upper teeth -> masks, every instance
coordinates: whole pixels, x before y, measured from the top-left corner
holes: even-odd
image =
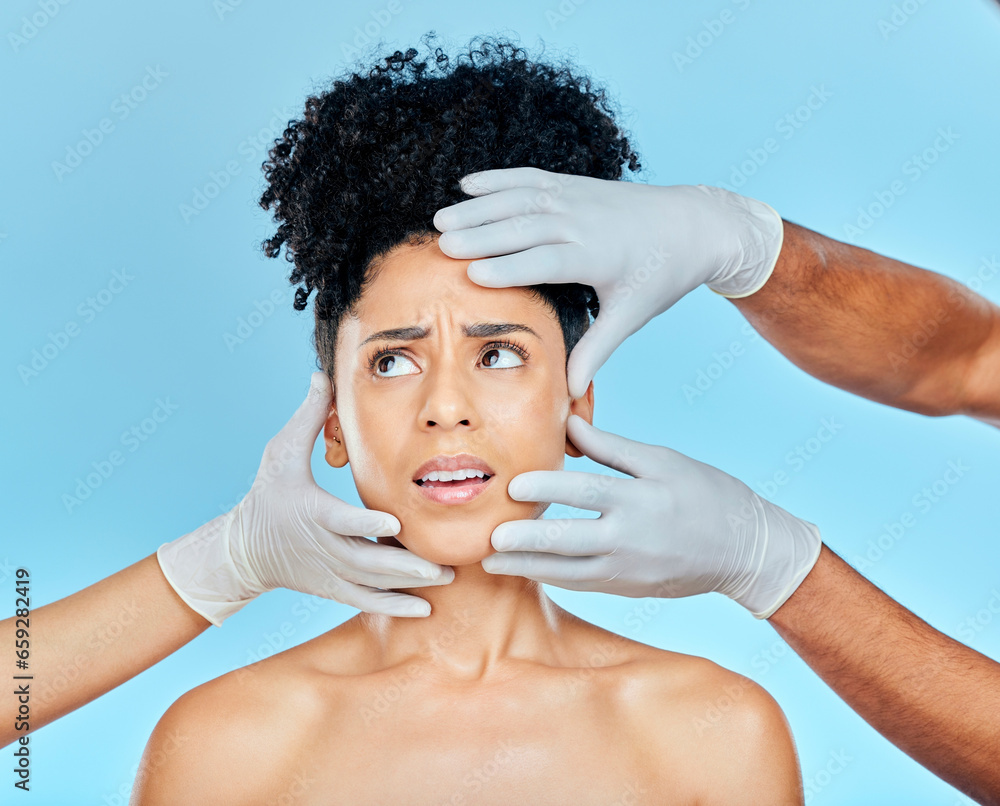
[[[482,478],[486,475],[483,471],[475,469],[461,469],[453,471],[433,471],[421,478],[420,481],[442,481],[463,480],[472,477],[477,477]]]

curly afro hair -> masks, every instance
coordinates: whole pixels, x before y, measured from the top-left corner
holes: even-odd
[[[400,243],[424,243],[438,234],[432,223],[437,210],[468,198],[458,183],[463,175],[485,169],[530,166],[554,172],[613,180],[622,179],[623,166],[640,171],[640,160],[614,119],[605,91],[564,64],[557,66],[530,60],[525,51],[509,42],[489,37],[474,37],[465,52],[453,59],[436,46],[428,58],[418,59],[417,48],[394,52],[363,74],[356,71],[306,100],[303,120],[291,120],[262,163],[268,186],[258,202],[280,222],[276,234],[262,243],[266,256],[276,257],[284,243],[286,260],[295,264],[289,282],[298,285],[293,308],[304,311],[311,292],[316,289],[314,342],[320,367],[333,377],[335,338],[342,315],[352,311],[378,258]],[[545,284],[529,288],[552,308],[562,327],[567,357],[598,311],[597,295],[590,286]],[[420,39],[425,46],[436,35],[432,30]]]

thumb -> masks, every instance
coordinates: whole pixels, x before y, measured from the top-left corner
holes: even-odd
[[[596,319],[574,347],[569,358],[567,369],[567,376],[570,396],[575,399],[582,397],[594,376],[620,344],[634,331],[628,328],[621,314],[615,311],[607,312],[601,311]]]
[[[601,430],[577,415],[571,415],[567,421],[567,432],[574,445],[589,458],[605,466],[637,478],[647,475],[648,469],[643,459],[649,447],[644,443],[634,441],[620,435]]]
[[[329,412],[333,395],[332,384],[325,372],[317,371],[312,374],[310,385],[306,398],[289,420],[278,435],[279,441],[291,443],[297,447],[304,444],[309,452],[323,427]]]

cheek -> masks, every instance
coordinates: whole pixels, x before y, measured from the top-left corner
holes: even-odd
[[[349,458],[349,465],[359,496],[366,508],[387,511],[386,503],[394,497],[389,493],[392,479],[399,473],[393,459],[399,455],[398,422],[394,425],[391,417],[384,422],[380,408],[369,405],[363,408],[351,404],[340,411],[342,427]],[[356,415],[359,410],[365,411],[364,422],[360,422]]]
[[[500,420],[509,444],[518,448],[511,453],[518,465],[540,469],[557,469],[562,467],[565,452],[566,424],[569,414],[570,401],[568,395],[556,395],[547,390],[527,396],[514,403],[505,403]]]

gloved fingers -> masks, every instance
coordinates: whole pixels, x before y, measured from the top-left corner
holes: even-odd
[[[615,547],[610,545],[607,524],[603,518],[570,518],[566,519],[536,519],[504,522],[495,528],[491,537],[491,543],[498,552],[546,552],[563,556],[588,556],[609,554]]]
[[[514,477],[508,485],[508,493],[513,500],[558,503],[581,509],[605,512],[614,506],[620,493],[621,484],[631,480],[577,471],[554,470],[550,471],[527,471]]]
[[[324,584],[306,592],[342,603],[362,611],[395,616],[416,616],[429,614],[430,606],[426,601],[411,595],[384,591],[358,584],[334,577],[329,577]]]
[[[439,242],[440,249],[451,257],[462,259],[509,255],[542,245],[566,243],[573,239],[567,237],[566,219],[558,216],[538,216],[530,217],[520,215],[510,218],[498,219],[478,227],[450,231],[440,235]]]
[[[347,503],[317,486],[315,501],[310,508],[310,514],[315,522],[323,528],[338,535],[373,536],[395,536],[402,526],[393,515],[384,512],[357,507]]]
[[[603,557],[569,557],[533,552],[506,552],[492,555],[482,561],[483,568],[489,573],[519,576],[573,590],[586,591],[608,590],[601,587],[600,582],[607,582],[606,561]]]
[[[438,210],[433,219],[434,227],[449,236],[441,241],[443,251],[450,256],[458,258],[480,256],[471,254],[454,253],[443,245],[447,242],[449,246],[468,243],[474,245],[478,242],[474,238],[466,240],[450,237],[459,231],[470,229],[476,231],[491,223],[520,218],[524,224],[534,220],[539,215],[549,212],[538,207],[536,198],[539,190],[523,187],[518,187],[466,200]]]
[[[574,445],[588,457],[599,463],[635,477],[647,476],[654,472],[654,468],[650,466],[652,458],[650,454],[653,447],[595,427],[578,415],[571,414],[567,421],[567,434]]]
[[[360,604],[359,609],[365,612],[377,613],[397,617],[412,617],[416,618],[429,616],[431,611],[430,604],[419,597],[406,594],[394,593],[386,591],[364,591],[360,596]]]
[[[400,526],[398,520],[390,514],[353,506],[319,488],[319,502],[309,511],[313,520],[326,534],[321,532],[314,537],[322,549],[345,565],[368,572],[400,574],[437,581],[431,584],[438,584],[453,571],[449,568],[430,562],[403,548],[382,545],[367,539],[363,536],[392,536],[399,533]]]
[[[574,347],[570,355],[567,367],[568,390],[573,398],[580,398],[585,394],[587,387],[597,372],[620,345],[643,324],[632,319],[621,305],[609,306],[608,300],[600,299],[601,307],[597,317]]]
[[[282,474],[289,468],[300,473],[305,470],[311,475],[311,457],[312,449],[328,415],[332,399],[332,385],[325,372],[314,372],[311,377],[311,384],[306,398],[281,430],[267,443],[258,473],[258,478],[271,479]]]
[[[320,547],[344,566],[337,575],[358,583],[378,587],[420,587],[428,585],[449,584],[454,578],[454,570],[449,566],[442,566],[424,559],[404,548],[383,545],[363,537],[333,535],[328,538],[319,537]]]
[[[462,190],[469,195],[478,196],[517,187],[525,187],[548,190],[554,192],[578,177],[548,171],[530,166],[522,166],[513,168],[491,169],[468,174],[461,178],[460,183]]]
[[[479,260],[469,264],[468,275],[472,281],[485,287],[496,288],[553,283],[579,283],[588,284],[592,282],[586,270],[587,254],[579,244],[559,243],[547,243],[517,253]]]

